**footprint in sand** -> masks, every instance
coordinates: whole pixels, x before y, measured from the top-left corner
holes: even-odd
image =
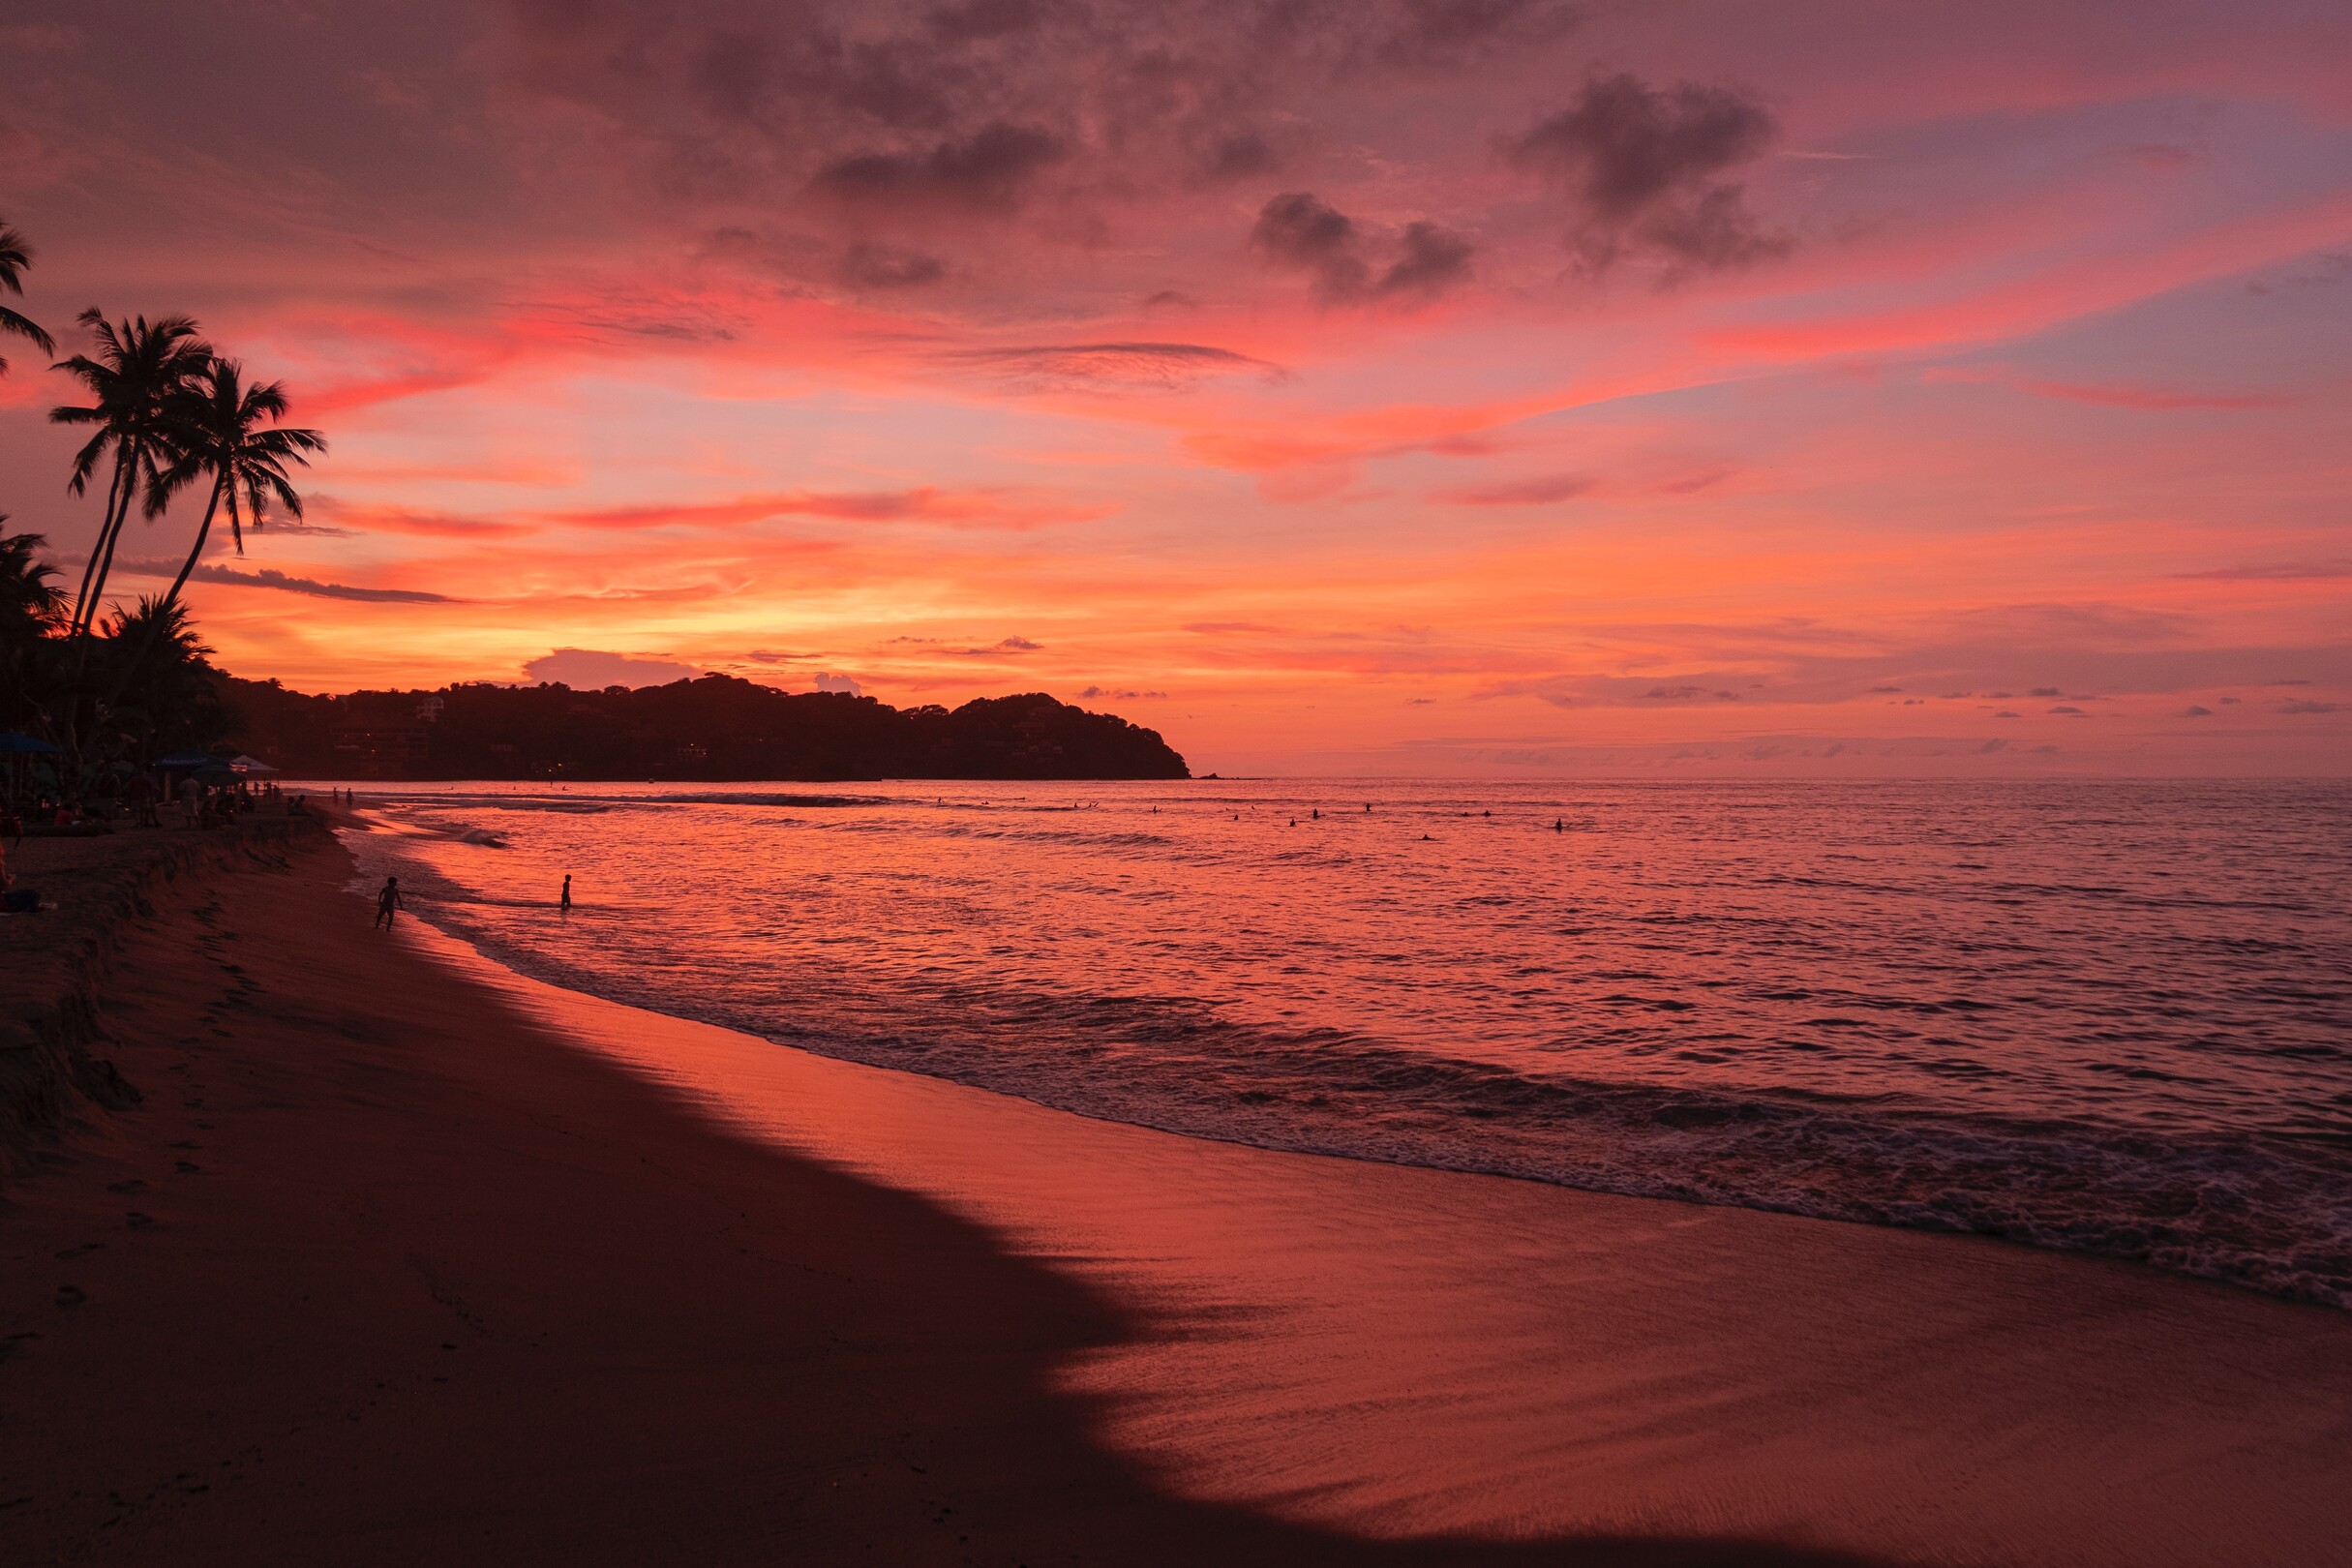
[[[56,1251],[53,1256],[60,1261],[69,1260],[102,1249],[106,1244],[93,1242],[73,1247]]]
[[[70,1284],[62,1284],[57,1287],[55,1298],[58,1308],[72,1308],[82,1304],[88,1299],[86,1295],[79,1287]]]

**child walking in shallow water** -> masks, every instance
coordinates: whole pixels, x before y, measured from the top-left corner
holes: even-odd
[[[378,896],[375,926],[388,929],[392,926],[396,911],[404,906],[397,886],[397,877],[388,877]]]
[[[572,896],[571,892],[572,875],[567,873],[563,878],[559,901],[559,911],[567,915],[572,906]]]

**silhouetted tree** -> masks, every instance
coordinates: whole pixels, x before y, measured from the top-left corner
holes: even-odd
[[[19,231],[0,220],[0,292],[22,296],[21,275],[31,264],[32,251]],[[54,353],[54,344],[49,334],[31,319],[5,306],[0,306],[0,335],[21,336],[36,345],[45,355]],[[8,360],[0,357],[0,376],[9,370]]]
[[[66,608],[61,590],[54,586],[55,569],[36,558],[46,545],[45,537],[36,533],[0,534],[0,635],[12,639],[21,635],[43,636],[62,625]],[[8,514],[0,513],[0,528],[9,521]]]
[[[0,534],[0,698],[6,705],[0,723],[12,728],[45,728],[40,696],[45,658],[54,648],[53,635],[65,625],[66,606],[62,592],[54,586],[55,570],[36,558],[46,542],[42,534]],[[0,526],[7,522],[6,514],[0,514]]]
[[[161,602],[166,609],[177,607],[182,588],[199,559],[216,516],[226,501],[236,550],[242,555],[243,516],[250,510],[256,528],[262,526],[272,499],[299,519],[303,506],[285,470],[286,461],[307,466],[309,453],[324,451],[325,439],[315,431],[278,426],[288,407],[280,382],[244,387],[240,363],[213,356],[199,378],[167,400],[165,431],[172,446],[172,461],[151,488],[156,511],[177,491],[209,476],[211,482],[204,513],[187,558]],[[127,681],[138,666],[139,652],[134,648],[116,681]],[[160,615],[150,623],[159,633],[169,621]]]
[[[69,630],[76,638],[87,638],[97,620],[119,532],[143,486],[148,517],[158,515],[168,497],[162,478],[177,455],[169,409],[204,373],[213,357],[209,347],[196,338],[196,323],[186,317],[165,317],[152,323],[142,317],[113,324],[93,308],[78,318],[95,338],[95,354],[76,354],[57,367],[75,376],[93,395],[91,406],[58,406],[49,416],[54,423],[98,427],[76,456],[68,490],[80,496],[102,458],[112,452],[113,469],[106,513],[75,603]]]
[[[147,595],[131,611],[116,607],[101,627],[100,659],[118,697],[102,708],[105,750],[119,748],[126,757],[212,743],[224,731],[228,720],[207,648],[192,625],[187,606]]]

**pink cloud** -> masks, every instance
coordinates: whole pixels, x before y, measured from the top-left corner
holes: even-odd
[[[1464,488],[1439,492],[1432,498],[1449,503],[1478,506],[1524,506],[1552,504],[1588,494],[1597,482],[1588,476],[1569,474],[1535,478],[1491,486]]]
[[[2093,385],[2043,380],[2029,380],[2018,383],[2026,390],[2046,397],[2109,407],[2153,410],[2212,409],[2258,409],[2283,407],[2298,400],[2280,395],[2206,393],[2165,388],[2124,385]]]
[[[810,517],[849,521],[934,523],[965,528],[1024,529],[1099,519],[1110,509],[995,494],[955,494],[925,486],[915,490],[860,493],[786,492],[731,498],[727,499],[548,511],[535,514],[539,521],[577,527],[627,529],[662,527],[731,527],[787,517]]]

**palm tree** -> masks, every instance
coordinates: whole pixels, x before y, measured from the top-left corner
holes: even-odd
[[[164,602],[170,603],[197,558],[219,507],[226,501],[236,550],[241,556],[243,514],[249,510],[256,528],[262,527],[272,498],[294,518],[302,517],[302,503],[283,467],[287,460],[306,467],[311,453],[323,453],[326,439],[317,431],[279,426],[289,407],[281,382],[244,387],[240,362],[214,357],[200,378],[172,401],[166,412],[175,450],[173,463],[159,479],[164,498],[207,473],[214,481],[193,552]]]
[[[213,357],[196,382],[175,394],[166,407],[166,423],[173,461],[150,485],[149,511],[160,511],[172,494],[207,475],[212,480],[207,504],[189,556],[160,604],[164,611],[179,611],[179,593],[202,555],[212,526],[225,501],[237,553],[243,554],[242,528],[248,510],[256,528],[263,526],[271,500],[298,519],[303,505],[285,469],[286,461],[307,467],[310,453],[325,451],[325,438],[316,431],[279,426],[288,406],[281,383],[243,386],[241,363]],[[117,692],[145,656],[143,648],[117,676]]]
[[[22,296],[21,273],[31,265],[32,253],[21,233],[0,220],[0,291]],[[5,306],[0,306],[0,335],[14,334],[28,339],[46,355],[54,352],[54,344],[48,333],[27,317]],[[7,374],[8,362],[0,357],[0,375]]]
[[[220,731],[222,703],[207,657],[214,649],[204,645],[191,623],[188,607],[149,595],[128,612],[117,606],[100,628],[97,644],[106,658],[115,660],[113,693],[101,710],[105,726],[138,750],[169,749],[185,744],[198,744]]]
[[[120,531],[144,481],[147,516],[157,516],[169,494],[160,481],[176,453],[169,411],[176,398],[200,377],[213,357],[209,346],[197,339],[196,323],[186,317],[165,317],[152,323],[142,317],[113,324],[94,308],[78,317],[96,339],[96,356],[78,354],[57,366],[78,378],[94,397],[90,407],[61,406],[51,410],[52,422],[97,426],[97,431],[76,456],[68,490],[81,496],[100,460],[111,449],[114,461],[106,510],[77,594],[69,629],[77,640],[88,637],[96,620]]]
[[[61,591],[51,583],[56,571],[36,558],[46,542],[41,534],[0,534],[0,723],[12,728],[44,722],[34,692],[40,683],[36,678],[45,641],[64,623],[67,609]],[[0,527],[9,520],[0,514]]]
[[[12,635],[20,629],[40,636],[55,629],[65,618],[65,607],[62,592],[52,583],[56,569],[38,559],[36,554],[46,547],[45,537],[36,533],[9,534],[0,531],[0,624]],[[8,514],[0,513],[0,528],[9,521]]]

